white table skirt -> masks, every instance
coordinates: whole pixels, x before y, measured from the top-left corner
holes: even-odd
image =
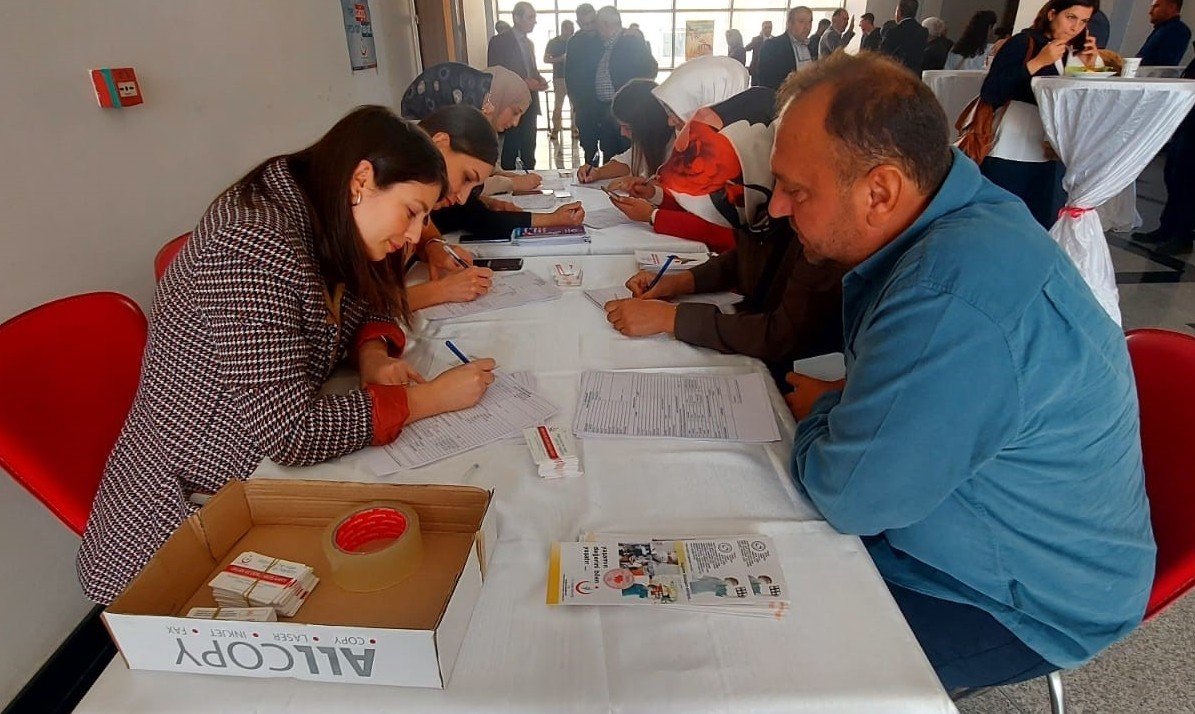
[[[971,100],[978,96],[984,80],[987,75],[987,70],[927,70],[922,73],[923,81],[931,90],[942,106],[946,116],[950,141],[957,140],[957,132],[954,127],[959,116]]]
[[[1063,186],[1068,195],[1067,206],[1049,232],[1072,259],[1102,305],[1114,320],[1121,322],[1113,264],[1096,209],[1131,186],[1195,104],[1195,81],[1148,78],[1090,80],[1055,77],[1039,77],[1032,79],[1032,89],[1037,100],[1047,137],[1067,168]]]
[[[509,439],[420,469],[379,477],[370,469],[368,452],[307,469],[264,469],[269,475],[424,483],[457,483],[473,462],[482,464],[468,482],[494,489],[500,540],[449,687],[443,691],[131,672],[116,658],[79,706],[78,712],[234,711],[277,712],[369,711],[720,712],[955,712],[858,539],[834,533],[796,491],[787,472],[793,422],[776,390],[769,393],[785,440],[770,445],[664,440],[588,439],[580,443],[584,477],[557,481],[539,480],[522,439]],[[793,611],[782,621],[628,608],[549,607],[543,603],[548,544],[586,531],[726,534],[757,531],[774,537],[793,591]],[[724,372],[767,371],[755,360],[692,347],[667,338],[627,339],[615,333],[577,287],[557,301],[418,326],[408,356],[432,374],[454,362],[442,342],[449,337],[473,355],[494,355],[502,369],[535,371],[542,393],[559,406],[558,423],[571,424],[579,375],[585,369],[667,368]],[[582,257],[586,289],[620,283],[635,269],[631,256]],[[532,258],[526,268],[547,276],[554,259]]]
[[[1184,64],[1175,66],[1143,66],[1138,69],[1137,77],[1141,78],[1159,78],[1176,79],[1181,77],[1185,68]]]
[[[607,255],[633,254],[637,250],[652,250],[676,252],[704,252],[709,249],[704,243],[656,233],[648,224],[640,222],[629,222],[625,224],[597,230],[590,228],[591,242],[586,244],[545,246],[526,245],[514,246],[507,244],[471,244],[466,246],[479,257],[488,258],[513,257]],[[573,194],[573,200],[580,200],[587,212],[613,207],[605,192],[598,189],[571,186],[567,189]],[[459,233],[446,234],[446,239],[453,243],[459,242]],[[556,172],[546,172],[545,176],[550,177]],[[567,201],[560,201],[559,206]]]

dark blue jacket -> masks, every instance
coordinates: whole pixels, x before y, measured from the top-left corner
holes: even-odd
[[[1176,66],[1180,64],[1191,40],[1191,30],[1178,16],[1155,26],[1153,30],[1141,48],[1137,56],[1141,58],[1143,66]]]

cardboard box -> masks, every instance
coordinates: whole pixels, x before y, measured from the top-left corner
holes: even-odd
[[[468,486],[374,484],[311,481],[255,480],[230,483],[180,526],[128,588],[104,612],[103,619],[129,668],[256,677],[280,677],[333,682],[443,688],[449,679],[482,585],[487,557],[496,541],[490,491]],[[394,587],[370,594],[343,591],[328,576],[321,538],[328,523],[358,504],[382,500],[402,501],[413,506],[420,517],[425,554],[419,572]],[[207,582],[246,549],[311,565],[322,580],[295,617],[284,621],[247,623],[185,618],[191,607],[215,605]]]

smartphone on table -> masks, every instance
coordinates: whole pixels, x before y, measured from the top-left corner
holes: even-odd
[[[474,259],[474,266],[488,268],[496,272],[518,271],[523,268],[523,258],[499,258],[485,259]]]

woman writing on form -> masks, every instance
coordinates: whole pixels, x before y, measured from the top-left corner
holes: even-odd
[[[395,439],[407,422],[476,404],[492,381],[493,360],[474,360],[427,382],[400,357],[406,339],[392,315],[406,313],[401,273],[394,272],[386,258],[414,245],[429,211],[445,192],[444,162],[431,140],[381,106],[355,109],[309,148],[263,162],[214,200],[157,287],[139,389],[96,496],[77,561],[83,593],[96,602],[109,603],[124,589],[178,525],[197,508],[191,496],[215,492],[230,480],[247,478],[265,457],[284,465],[309,465]],[[346,355],[358,368],[362,387],[347,394],[321,394],[323,384]]]

